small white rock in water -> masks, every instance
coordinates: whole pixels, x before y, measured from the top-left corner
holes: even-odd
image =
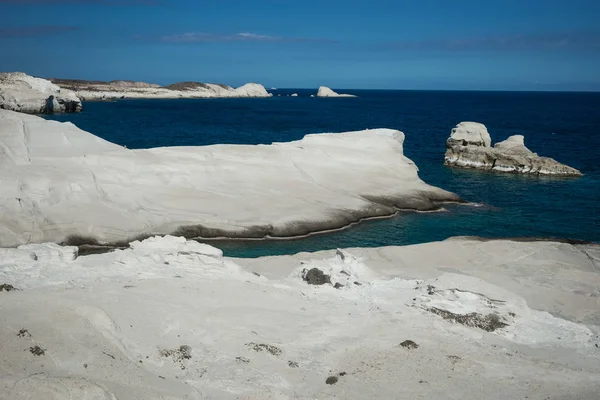
[[[446,149],[444,164],[451,166],[489,170],[497,172],[504,172],[543,175],[582,176],[579,170],[560,163],[550,157],[541,157],[527,148],[524,143],[524,135],[513,135],[504,141],[496,143],[492,149],[491,144],[491,138],[484,124],[472,122],[460,122],[452,131],[446,143]]]
[[[357,96],[349,94],[339,94],[334,91],[331,89],[325,86],[321,86],[318,90],[317,97],[357,97]]]

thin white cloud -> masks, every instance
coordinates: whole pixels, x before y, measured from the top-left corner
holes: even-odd
[[[290,37],[275,36],[246,32],[231,34],[215,34],[200,32],[189,32],[183,34],[161,36],[158,41],[170,43],[203,43],[226,42],[333,42],[333,41],[325,39]]]

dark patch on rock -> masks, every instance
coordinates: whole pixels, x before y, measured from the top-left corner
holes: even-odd
[[[427,285],[427,294],[429,295],[433,295],[435,292],[435,286],[431,285]]]
[[[29,348],[30,353],[37,356],[41,356],[45,354],[45,349],[43,349],[37,345],[33,347],[30,347],[30,350]]]
[[[246,364],[250,363],[250,360],[248,358],[242,357],[236,357],[236,361],[242,363]]]
[[[200,88],[207,89],[211,89],[209,88],[211,87],[206,84],[198,82],[180,82],[173,84],[163,87],[166,89],[178,91],[183,91],[194,90]]]
[[[338,377],[334,376],[329,376],[326,380],[326,384],[331,385],[333,385],[337,383],[338,381]]]
[[[357,281],[355,281],[354,284],[360,286],[363,284]]]
[[[407,349],[416,349],[420,346],[418,344],[411,340],[406,340],[399,344],[401,346]]]
[[[98,246],[102,244],[95,238],[91,236],[87,236],[83,235],[74,234],[69,236],[59,245],[66,246],[72,246],[93,245]]]
[[[191,346],[186,345],[182,345],[177,349],[170,350],[164,349],[159,350],[159,355],[162,357],[171,358],[174,362],[179,363],[182,370],[186,369],[184,361],[192,358],[192,350]]]
[[[18,332],[17,336],[23,338],[31,338],[32,336],[28,331],[27,329],[22,329]]]
[[[508,315],[512,317],[515,317],[517,315],[513,312],[509,312]]]
[[[344,285],[343,285],[338,282],[334,285],[335,290],[336,289],[340,289],[344,287]]]
[[[13,291],[18,291],[19,289],[10,284],[0,284],[0,292],[4,291],[8,292]]]
[[[118,249],[126,249],[124,248],[119,248],[110,246],[96,245],[82,245],[78,247],[78,256],[84,256],[98,254],[103,254],[112,252]]]
[[[347,373],[345,372],[340,372],[338,375],[341,377],[347,375]]]
[[[288,366],[292,368],[299,368],[299,364],[297,362],[293,361],[288,361]]]
[[[461,360],[461,357],[453,355],[447,355],[446,357],[454,364],[455,364]]]
[[[303,278],[308,284],[312,285],[316,285],[331,284],[331,280],[330,275],[325,274],[319,268],[313,268],[307,271],[305,269],[303,272]]]
[[[446,320],[470,327],[475,327],[490,332],[506,327],[509,325],[501,321],[499,315],[495,314],[490,314],[484,315],[477,313],[461,314],[457,314],[434,307],[427,310],[439,316]]]
[[[267,344],[259,344],[252,342],[246,344],[248,347],[257,352],[261,352],[265,351],[271,354],[271,355],[278,356],[282,354],[282,350],[279,348],[275,346]]]

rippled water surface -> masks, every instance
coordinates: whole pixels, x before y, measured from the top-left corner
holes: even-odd
[[[264,99],[136,100],[85,103],[83,113],[47,117],[58,120],[71,121],[83,129],[129,148],[227,143],[236,144],[254,144],[298,140],[308,133],[335,132],[381,127],[398,129],[406,133],[405,154],[419,165],[421,178],[429,183],[457,193],[465,199],[479,203],[477,207],[449,206],[447,212],[427,213],[408,213],[389,219],[364,222],[344,231],[291,241],[221,242],[217,244],[227,255],[248,257],[313,251],[338,247],[399,245],[441,240],[455,235],[476,235],[490,237],[530,236],[568,238],[600,242],[600,93],[462,92],[410,91],[349,91],[361,97],[331,99],[309,98],[316,91],[296,90],[273,91],[283,96]],[[466,120],[481,122],[487,126],[494,143],[514,134],[523,134],[527,145],[531,150],[577,168],[586,175],[581,178],[543,178],[447,168],[442,165],[446,139],[453,125]],[[300,97],[286,97],[295,91]]]

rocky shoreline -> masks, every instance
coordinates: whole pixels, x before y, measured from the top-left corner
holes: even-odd
[[[120,99],[161,99],[202,98],[260,98],[273,96],[262,85],[254,83],[248,83],[235,89],[229,85],[194,82],[181,82],[163,87],[159,85],[142,82],[126,81],[113,81],[109,82],[66,79],[45,79],[33,77],[20,72],[0,73],[0,109],[8,110],[32,114],[43,114],[77,112],[82,111],[82,101],[110,101]]]
[[[74,91],[78,97],[85,101],[111,100],[118,99],[166,99],[189,98],[213,98],[272,97],[261,84],[249,83],[237,88],[222,84],[218,84],[195,82],[181,82],[165,86],[143,82],[127,81],[113,81],[109,82],[65,79],[51,79],[52,82],[64,88]]]
[[[82,109],[82,103],[78,96],[72,91],[54,84],[47,80],[30,76],[23,73],[0,73],[0,109],[4,109],[19,112],[34,114],[62,113],[67,112],[80,112]]]

